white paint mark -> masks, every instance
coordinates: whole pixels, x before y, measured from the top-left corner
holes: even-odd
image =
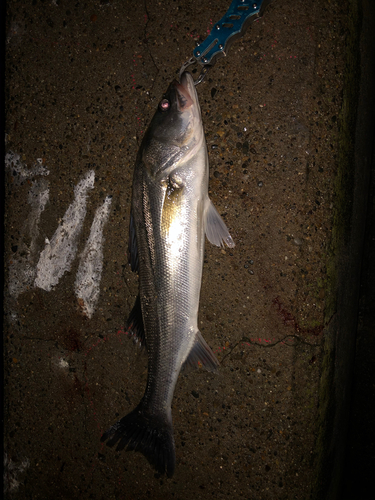
[[[51,239],[46,245],[40,256],[36,272],[37,273],[34,285],[49,292],[58,282],[65,272],[69,271],[77,251],[77,243],[78,237],[81,231],[86,213],[87,197],[87,192],[94,187],[95,174],[92,169],[86,175],[77,185],[74,190],[75,197],[73,202],[69,207],[63,217],[62,222],[58,227]]]
[[[32,287],[36,274],[35,266],[37,258],[37,240],[39,233],[39,225],[41,214],[44,210],[49,198],[49,184],[44,178],[38,181],[34,181],[28,194],[28,203],[32,206],[23,225],[20,239],[17,245],[17,255],[11,261],[9,267],[9,294],[16,298],[21,293]]]
[[[19,294],[35,286],[50,292],[59,281],[65,272],[69,271],[77,252],[78,239],[82,229],[86,213],[88,191],[94,188],[95,172],[90,170],[74,189],[74,200],[67,210],[62,220],[51,239],[45,236],[45,248],[38,256],[37,242],[39,234],[39,224],[41,215],[49,199],[49,182],[45,179],[34,180],[35,176],[46,176],[50,173],[43,165],[42,159],[37,159],[33,167],[29,168],[23,164],[18,153],[8,152],[5,158],[5,162],[13,177],[13,185],[22,185],[26,179],[32,178],[31,187],[28,193],[28,202],[31,207],[21,230],[21,236],[16,245],[17,248],[9,266],[9,294],[16,298]],[[100,293],[100,284],[103,265],[103,246],[104,242],[103,231],[109,216],[112,199],[108,195],[102,205],[96,211],[89,237],[81,255],[75,282],[75,292],[84,313],[89,319],[93,316]]]
[[[100,285],[103,263],[103,242],[104,244],[103,230],[109,216],[111,203],[112,201],[111,197],[107,196],[102,206],[97,209],[95,215],[91,228],[89,237],[85,247],[80,257],[80,262],[75,281],[75,293],[83,309],[84,314],[90,319],[95,311],[95,307],[99,297],[100,291]]]
[[[61,356],[62,355],[56,355],[58,356],[53,356],[51,359],[51,364],[53,368],[57,371],[61,372],[61,371],[66,374],[69,374],[69,367],[70,369],[69,358],[68,359],[68,360]]]
[[[26,469],[30,466],[30,462],[28,458],[23,458],[18,464],[14,461],[4,452],[4,471],[3,475],[4,481],[4,492],[13,492],[17,491],[20,483],[18,479],[20,474],[26,471]]]
[[[11,296],[17,298],[19,294],[32,287],[36,273],[35,267],[37,259],[37,240],[39,233],[39,224],[41,215],[49,199],[49,182],[44,178],[31,181],[31,187],[28,193],[28,202],[31,207],[20,231],[20,238],[15,244],[17,250],[9,265],[9,292]],[[31,169],[26,168],[17,153],[9,152],[5,157],[5,161],[6,167],[12,171],[14,184],[18,185],[24,182],[27,178],[41,175],[45,176],[50,173],[42,164],[42,160],[38,159],[37,164]]]
[[[9,151],[5,156],[5,164],[6,168],[11,169],[13,173],[13,176],[18,183],[22,182],[28,178],[38,176],[46,176],[50,173],[48,169],[44,167],[42,163],[42,159],[37,159],[37,163],[31,168],[27,168],[23,163],[20,158],[19,154]]]
[[[60,359],[59,360],[58,365],[60,368],[65,369],[69,368],[69,363],[65,360],[62,358]]]

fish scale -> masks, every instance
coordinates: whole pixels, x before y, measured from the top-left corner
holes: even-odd
[[[137,407],[103,434],[102,439],[110,446],[117,445],[117,450],[125,449],[141,451],[158,472],[173,476],[176,461],[171,408],[173,396],[179,374],[183,366],[198,368],[199,365],[210,371],[216,372],[219,363],[199,331],[198,326],[198,313],[203,263],[205,233],[212,244],[219,246],[226,245],[233,248],[234,244],[225,224],[209,199],[208,192],[209,164],[198,99],[193,79],[189,73],[183,73],[180,82],[172,82],[160,104],[145,134],[138,154],[134,172],[130,232],[130,260],[133,270],[139,272],[139,294],[128,321],[128,331],[138,340],[146,344],[148,359],[148,376],[144,395]]]

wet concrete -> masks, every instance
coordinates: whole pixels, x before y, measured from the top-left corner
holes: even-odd
[[[172,480],[156,474],[142,455],[132,452],[118,453],[100,443],[100,435],[111,424],[134,408],[143,394],[147,371],[146,358],[127,338],[124,325],[137,293],[137,278],[127,264],[128,227],[133,164],[141,138],[161,96],[198,41],[227,10],[228,1],[109,2],[37,1],[26,3],[9,1],[7,13],[6,229],[5,248],[6,276],[5,367],[6,380],[5,437],[7,495],[12,498],[138,498],[197,498],[306,499],[316,490],[322,456],[317,446],[321,432],[321,394],[319,390],[325,333],[335,313],[331,247],[344,77],[350,22],[341,2],[275,1],[242,39],[233,44],[227,59],[220,60],[198,88],[210,159],[210,196],[225,220],[237,245],[233,250],[221,250],[206,244],[199,323],[203,335],[221,362],[219,376],[200,371],[179,379],[172,405],[178,466]],[[76,281],[86,267],[94,273],[90,291],[85,298]],[[55,266],[46,285],[42,255]],[[59,261],[64,251],[71,256]]]

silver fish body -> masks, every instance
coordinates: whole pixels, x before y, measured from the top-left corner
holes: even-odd
[[[189,73],[183,73],[180,83],[172,82],[165,96],[160,103],[141,144],[134,171],[130,236],[131,267],[139,272],[139,295],[128,322],[129,332],[146,345],[148,357],[148,378],[145,393],[137,408],[118,422],[102,436],[110,447],[117,443],[117,451],[126,447],[142,452],[158,472],[172,476],[175,466],[175,452],[173,434],[171,407],[175,387],[181,368],[186,364],[197,368],[199,363],[209,371],[216,371],[219,363],[199,332],[198,325],[198,313],[203,263],[205,234],[213,244],[220,246],[226,243],[230,248],[235,245],[224,223],[208,197],[209,168],[207,151],[198,99],[193,80]]]

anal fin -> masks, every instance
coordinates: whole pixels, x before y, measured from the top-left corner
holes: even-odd
[[[217,373],[219,364],[219,362],[208,345],[199,331],[197,331],[194,344],[186,360],[183,365],[183,370],[191,368],[199,368],[200,363],[205,370],[212,372]]]

